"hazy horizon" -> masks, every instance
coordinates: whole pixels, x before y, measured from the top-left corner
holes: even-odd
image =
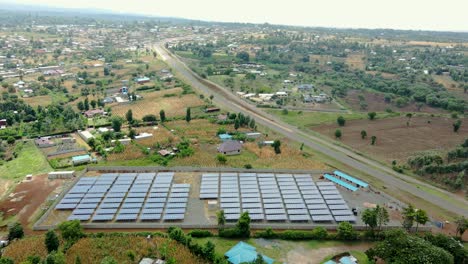
[[[221,22],[262,23],[316,27],[359,28],[381,28],[415,30],[456,31],[468,32],[468,17],[465,12],[468,8],[468,1],[458,0],[448,0],[443,3],[439,2],[418,0],[410,1],[397,0],[378,3],[370,0],[347,1],[331,0],[316,5],[314,1],[292,0],[281,3],[262,0],[253,1],[239,0],[234,2],[209,0],[188,1],[180,0],[163,1],[153,0],[135,0],[131,2],[117,0],[113,1],[107,0],[83,0],[71,2],[67,0],[17,0],[13,1],[5,0],[0,0],[0,2],[18,4],[65,8],[96,9],[110,11],[118,13],[129,13],[154,16],[171,17]]]

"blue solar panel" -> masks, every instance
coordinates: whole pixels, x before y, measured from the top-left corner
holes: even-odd
[[[354,214],[350,211],[352,210],[346,209],[348,210],[331,210],[332,215],[335,216],[339,216],[352,215]]]
[[[287,204],[303,204],[304,202],[304,200],[302,199],[284,199],[284,203]]]
[[[167,199],[165,198],[149,198],[145,201],[148,203],[165,203]]]
[[[75,209],[77,205],[76,203],[74,204],[64,204],[60,203],[56,205],[55,209],[60,210],[62,210]]]
[[[218,194],[216,193],[203,193],[201,194],[200,195],[200,199],[214,199],[218,198]]]
[[[77,208],[82,209],[93,209],[97,207],[97,203],[86,203],[82,204],[78,204],[77,207]]]
[[[172,193],[168,196],[171,197],[179,198],[187,197],[190,195],[187,193]]]
[[[304,214],[300,215],[289,215],[290,222],[291,221],[308,221],[310,220],[310,216],[307,214]]]
[[[227,208],[222,210],[225,212],[223,213],[228,214],[239,214],[240,212],[240,208]]]
[[[329,215],[330,213],[331,212],[327,209],[320,209],[318,210],[309,210],[309,211],[312,216],[317,215]]]
[[[83,199],[82,198],[81,203],[98,203],[102,200],[99,198],[88,198],[87,199]]]
[[[242,198],[260,198],[260,193],[242,193]]]
[[[103,199],[103,203],[119,203],[123,201],[123,198],[121,197],[117,198],[107,198]]]
[[[246,212],[248,211],[249,213],[249,215],[254,214],[263,214],[263,209],[259,208],[243,208],[243,210],[241,211]]]
[[[269,214],[265,215],[267,221],[286,221],[287,219],[286,215],[284,214],[280,214],[268,215]]]
[[[73,220],[88,221],[90,219],[91,215],[75,215],[73,214],[71,215],[66,219],[70,221]]]
[[[124,208],[120,210],[119,213],[120,214],[138,214],[140,212],[140,208]]]
[[[220,201],[222,203],[239,203],[240,201],[241,200],[237,197],[235,198],[221,198]]]
[[[121,203],[102,203],[100,206],[100,208],[117,208],[119,207]]]
[[[242,203],[242,208],[262,208],[262,204],[260,203]]]
[[[133,198],[137,199],[146,197],[148,195],[145,193],[128,193],[127,198],[127,199],[129,198]]]
[[[183,220],[185,215],[183,214],[165,214],[163,218],[164,221],[170,221],[179,220]]]
[[[124,201],[124,203],[143,203],[145,199],[143,198],[126,198]]]
[[[275,198],[271,199],[263,199],[263,203],[266,204],[275,204],[282,203],[282,199],[278,198]]]
[[[79,198],[71,198],[67,199],[62,199],[60,203],[65,204],[71,204],[75,203],[75,204],[80,202],[82,200]]]
[[[321,204],[325,203],[325,200],[321,199],[308,199],[304,201],[307,203],[305,204]]]
[[[137,220],[138,214],[118,214],[116,217],[116,221],[133,221]]]
[[[288,209],[299,209],[306,208],[306,205],[304,204],[285,204],[285,207]]]
[[[288,209],[287,211],[288,215],[308,215],[309,213],[307,209]]]
[[[158,214],[143,214],[140,216],[140,220],[145,221],[155,220],[159,220],[161,219],[161,215],[160,213]]]
[[[356,217],[353,215],[348,215],[346,216],[336,216],[334,217],[336,222],[356,222]]]
[[[333,221],[333,217],[330,215],[313,215],[311,216],[313,221],[316,222],[326,222]]]
[[[74,210],[73,210],[72,214],[79,215],[90,215],[94,213],[94,209],[76,209]]]
[[[144,208],[164,208],[164,203],[149,203],[147,202],[144,206]]]
[[[312,210],[313,208],[313,210],[322,209],[326,209],[328,208],[326,204],[309,204],[308,203],[307,208]]]
[[[221,203],[220,206],[222,208],[240,208],[240,204],[238,203]]]
[[[161,214],[163,210],[163,208],[144,208],[143,210],[142,208],[141,214]]]
[[[284,208],[283,204],[281,203],[275,203],[273,204],[263,204],[263,207],[266,209],[273,209],[280,208]]]
[[[117,212],[117,208],[112,208],[106,209],[100,208],[96,210],[96,214],[115,214]]]
[[[172,208],[186,208],[186,203],[168,203],[166,206],[167,209]]]
[[[106,196],[106,198],[121,198],[125,197],[125,193],[108,193]]]
[[[165,210],[165,214],[184,214],[186,210],[185,208],[169,208]]]
[[[244,198],[243,196],[242,201],[244,203],[260,203],[261,201],[261,199],[259,198]]]
[[[287,212],[283,209],[265,209],[265,214],[268,215],[283,214],[284,214]]]
[[[123,203],[122,206],[122,208],[140,208],[142,207],[142,203]]]
[[[169,193],[150,193],[148,196],[151,198],[166,198],[168,194]]]

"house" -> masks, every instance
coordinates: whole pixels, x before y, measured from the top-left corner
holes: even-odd
[[[223,141],[231,140],[232,138],[232,136],[228,134],[219,134],[218,137]]]
[[[40,148],[45,148],[54,146],[55,144],[54,142],[50,140],[50,137],[42,137],[35,139],[35,144]]]
[[[212,107],[211,108],[207,108],[203,111],[207,113],[213,112],[217,112],[220,111],[220,108]]]
[[[232,140],[228,140],[224,142],[217,148],[218,152],[227,155],[236,155],[241,153],[242,145],[242,143],[238,141]]]
[[[282,92],[280,91],[278,92],[277,93],[276,91],[275,96],[279,98],[283,98],[288,97],[288,94],[286,92]]]
[[[74,166],[83,164],[87,164],[87,163],[91,162],[91,156],[88,154],[84,155],[76,156],[72,157],[72,162]]]
[[[70,179],[74,177],[75,175],[75,171],[54,171],[56,172],[52,172],[48,173],[48,178],[49,180],[54,179]]]
[[[0,129],[3,129],[7,127],[7,120],[5,119],[0,119]]]
[[[258,132],[251,132],[249,133],[245,133],[247,139],[248,138],[252,138],[256,139],[254,138],[259,138],[262,134]]]
[[[101,116],[99,115],[104,115],[107,113],[104,110],[100,109],[93,109],[86,111],[83,113],[87,118],[91,118],[98,115]]]
[[[241,241],[224,254],[226,258],[227,258],[230,263],[235,264],[246,263],[250,263],[254,262],[257,258],[258,253],[257,252],[255,247]],[[272,259],[264,255],[262,255],[264,262],[271,264],[275,261]]]
[[[311,84],[300,84],[300,86],[299,84],[297,88],[298,90],[299,91],[309,91],[313,89],[315,87]]]
[[[114,99],[110,97],[107,97],[105,98],[101,101],[105,104],[109,104],[114,102]]]
[[[150,82],[150,78],[146,77],[139,77],[141,78],[136,78],[135,80],[138,84],[142,85],[142,84]]]
[[[83,131],[79,130],[78,133],[81,138],[86,142],[87,142],[92,138],[94,138],[94,136],[88,131],[87,130]]]

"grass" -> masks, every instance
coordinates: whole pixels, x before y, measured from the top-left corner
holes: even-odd
[[[354,113],[350,114],[344,113],[317,112],[315,112],[288,111],[288,114],[283,114],[282,110],[268,109],[266,111],[271,114],[278,116],[281,120],[289,124],[294,125],[300,128],[315,126],[323,124],[336,123],[336,121],[339,116],[343,116],[347,120],[351,120],[362,119],[367,118],[367,114],[363,113]],[[382,117],[382,113],[377,116]]]
[[[36,147],[32,141],[25,143],[18,143],[16,148],[19,156],[11,161],[7,162],[0,167],[0,178],[8,179],[13,180],[18,180],[24,178],[28,174],[36,174],[34,175],[45,173],[51,171],[52,169],[46,159],[42,154],[40,150]]]
[[[364,264],[366,264],[371,263],[368,258],[366,254],[365,253],[361,251],[352,250],[348,252],[357,259],[357,263]],[[330,260],[336,255],[333,255],[325,257],[321,263],[325,263],[325,262]]]

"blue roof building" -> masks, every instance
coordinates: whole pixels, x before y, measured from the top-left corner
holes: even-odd
[[[228,259],[229,262],[233,264],[239,264],[245,262],[251,262],[256,260],[257,256],[256,248],[246,243],[241,241],[233,247],[227,252],[226,251],[225,255]],[[275,261],[272,259],[264,255],[262,255],[263,258],[266,263],[271,264]]]
[[[91,156],[87,154],[85,155],[76,156],[72,157],[72,161],[73,165],[76,165],[83,164],[91,162]]]
[[[223,141],[231,140],[232,138],[232,136],[228,134],[221,134],[217,136]]]

